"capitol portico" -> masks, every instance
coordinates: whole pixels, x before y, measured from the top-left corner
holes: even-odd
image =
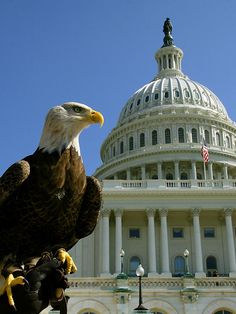
[[[78,272],[70,279],[71,286],[67,293],[70,297],[68,313],[75,314],[131,313],[138,304],[138,280],[136,270],[139,264],[143,265],[145,273],[142,279],[143,291],[143,305],[155,314],[185,313],[198,314],[236,314],[236,262],[235,249],[236,227],[236,124],[230,118],[225,107],[219,99],[211,90],[186,76],[182,70],[183,51],[174,45],[171,22],[167,19],[163,27],[164,34],[163,46],[154,55],[158,65],[158,73],[151,81],[136,91],[123,106],[117,123],[101,146],[102,165],[96,170],[95,175],[102,181],[103,205],[97,227],[92,235],[80,241],[71,253],[78,265]],[[209,162],[204,162],[201,154],[202,144],[206,144],[209,154]],[[121,248],[126,254],[121,256]]]

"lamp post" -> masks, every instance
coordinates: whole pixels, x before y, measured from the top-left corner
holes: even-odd
[[[124,265],[123,260],[125,255],[125,251],[122,249],[120,250],[121,266],[121,270],[120,274],[118,274],[116,278],[119,279],[126,279],[127,281],[128,277],[127,274],[124,273]]]
[[[120,252],[121,262],[121,273],[124,273],[124,268],[123,259],[125,255],[125,251],[121,248]]]
[[[192,275],[189,270],[189,262],[188,257],[189,259],[189,253],[188,249],[185,249],[184,253],[185,263],[185,277],[192,277]]]
[[[143,277],[144,273],[144,269],[140,263],[138,267],[136,270],[136,275],[138,276],[139,280],[139,303],[138,307],[133,310],[138,311],[142,312],[141,311],[145,312],[143,311],[147,311],[149,310],[145,308],[142,304],[142,289],[141,278]]]

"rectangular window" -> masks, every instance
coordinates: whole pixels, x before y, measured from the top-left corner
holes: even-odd
[[[207,227],[205,228],[204,229],[204,237],[207,238],[215,238],[215,228],[211,227]]]
[[[140,238],[140,229],[138,228],[130,228],[129,231],[129,238]]]
[[[176,228],[176,227],[172,229],[172,232],[173,238],[183,238],[184,236],[184,229],[182,228]]]

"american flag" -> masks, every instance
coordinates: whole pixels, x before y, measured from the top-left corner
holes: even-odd
[[[201,150],[201,155],[204,162],[205,163],[207,163],[209,160],[209,155],[208,148],[204,139]]]

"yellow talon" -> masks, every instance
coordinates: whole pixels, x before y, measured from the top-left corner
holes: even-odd
[[[24,277],[23,276],[19,276],[15,278],[14,278],[13,274],[10,274],[6,279],[3,285],[0,289],[0,295],[2,295],[5,293],[7,294],[9,305],[15,307],[15,305],[12,293],[12,287],[16,286],[17,285],[24,285],[26,282]]]
[[[73,273],[77,271],[77,268],[70,255],[63,249],[59,249],[57,252],[57,258],[64,264],[66,261],[66,271],[65,269],[66,274]]]

